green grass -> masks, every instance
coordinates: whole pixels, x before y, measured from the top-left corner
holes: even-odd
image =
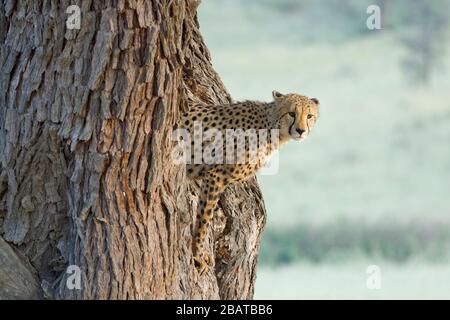
[[[419,259],[428,262],[450,263],[450,230],[449,223],[443,222],[433,224],[423,219],[406,223],[392,220],[388,222],[367,223],[360,221],[341,220],[326,224],[302,224],[285,227],[271,228],[265,232],[262,242],[260,261],[262,265],[273,265],[288,264],[303,261],[314,263],[349,262],[357,257],[369,259],[379,259],[400,264]]]
[[[363,30],[366,3],[358,1],[357,13],[329,9],[342,1],[308,1],[314,8],[306,9],[301,2],[286,0],[280,7],[276,1],[227,1],[209,0],[202,3],[199,17],[202,32],[213,57],[213,64],[232,96],[237,100],[250,99],[270,101],[272,90],[300,93],[320,99],[321,115],[313,134],[303,143],[290,143],[280,151],[280,171],[275,175],[258,177],[267,208],[268,218],[267,229],[263,235],[261,262],[265,263],[265,267],[259,269],[256,290],[256,298],[449,298],[450,266],[448,259],[448,236],[450,220],[450,39],[448,34],[443,64],[428,87],[418,87],[402,72],[401,63],[409,54],[399,39],[403,31],[400,19],[384,30],[369,32]],[[365,286],[365,265],[374,263],[378,260],[385,272],[382,291],[368,291]],[[405,15],[399,6],[391,11],[392,17]],[[289,265],[272,269],[266,265],[283,262]]]
[[[395,299],[450,299],[450,268],[448,264],[434,264],[419,262],[411,262],[407,264],[400,265],[374,259],[375,260],[359,260],[344,264],[326,263],[320,265],[303,263],[275,268],[264,267],[258,269],[255,291],[255,299]],[[369,265],[379,265],[381,276],[381,288],[377,290],[368,290],[366,283],[369,276],[366,272]]]

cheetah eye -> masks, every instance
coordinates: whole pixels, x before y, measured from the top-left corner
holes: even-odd
[[[291,117],[295,117],[296,115],[296,113],[294,112],[289,112],[289,114]]]
[[[308,114],[307,119],[309,119],[313,118],[313,115],[312,114]]]

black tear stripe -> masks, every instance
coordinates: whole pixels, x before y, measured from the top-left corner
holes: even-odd
[[[308,135],[311,130],[310,128],[308,119],[307,118],[306,122],[308,129]],[[307,111],[308,116],[311,112],[311,108],[309,107]]]
[[[289,131],[288,133],[290,136],[292,128],[294,125],[296,121],[296,117],[297,113],[295,113],[294,119],[292,124],[289,126]]]

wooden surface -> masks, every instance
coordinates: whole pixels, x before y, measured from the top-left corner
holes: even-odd
[[[38,299],[42,298],[41,293],[41,289],[35,275],[30,272],[31,267],[25,264],[24,262],[8,244],[0,237],[0,300],[17,299]]]
[[[97,1],[73,1],[13,0],[0,2],[0,230],[5,241],[23,255],[27,266],[35,272],[46,297],[60,299],[231,299],[252,298],[260,236],[265,222],[265,211],[261,194],[255,179],[231,188],[222,196],[220,204],[227,218],[226,225],[217,227],[209,247],[216,247],[216,269],[201,279],[193,267],[191,246],[198,187],[186,179],[183,166],[174,165],[170,160],[174,145],[171,134],[181,112],[193,101],[230,102],[231,98],[211,65],[209,53],[202,39],[196,17],[199,1],[129,0]],[[67,6],[79,3],[82,13],[81,30],[66,30]],[[68,290],[66,267],[77,264],[82,271],[82,290]],[[0,253],[9,265],[18,263],[8,250]],[[24,295],[35,295],[32,285]]]

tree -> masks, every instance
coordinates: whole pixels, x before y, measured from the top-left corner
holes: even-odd
[[[445,39],[447,30],[448,21],[448,17],[446,6],[442,1],[438,0],[428,2],[423,0],[413,0],[406,3],[409,8],[409,12],[407,22],[409,26],[407,35],[403,36],[402,42],[409,52],[409,56],[403,59],[402,64],[403,68],[407,75],[421,85],[428,85],[431,80],[433,71],[440,66],[446,43]]]
[[[199,186],[186,178],[184,168],[169,161],[175,144],[170,137],[180,114],[191,102],[224,103],[233,101],[210,63],[210,56],[200,34],[196,14],[198,0],[137,0],[87,1],[1,0],[0,6],[0,208],[0,298],[117,299],[221,298],[226,299],[252,298],[260,235],[265,222],[265,211],[262,197],[255,179],[232,187],[221,197],[220,206],[227,218],[225,224],[217,223],[208,249],[215,247],[215,269],[204,277],[199,277],[192,263],[193,222]],[[68,10],[69,5],[79,5],[80,29],[70,29],[65,23],[76,17],[76,10]],[[72,280],[81,274],[81,290]]]

